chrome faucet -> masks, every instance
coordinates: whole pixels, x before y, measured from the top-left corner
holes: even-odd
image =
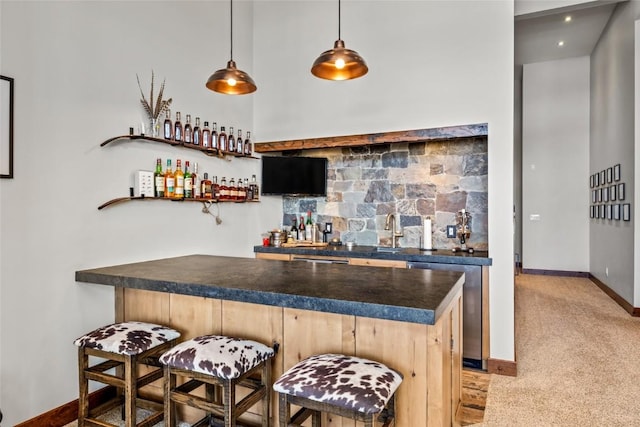
[[[396,220],[395,215],[391,213],[387,215],[385,222],[385,230],[391,230],[391,236],[392,248],[396,248],[396,237],[403,237],[404,235],[402,229],[398,232],[400,233],[396,232]]]

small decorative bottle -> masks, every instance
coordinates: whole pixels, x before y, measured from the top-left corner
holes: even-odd
[[[232,153],[235,152],[236,147],[233,127],[229,127],[229,133],[227,139],[228,140],[227,147],[227,151]]]
[[[221,125],[221,129],[220,132],[218,136],[218,149],[222,152],[226,152],[227,150],[227,135],[225,131],[225,127]]]
[[[241,129],[238,129],[238,135],[236,141],[236,153],[240,155],[243,155],[244,151],[244,144],[242,138],[242,133]]]
[[[203,148],[207,148],[207,149],[211,147],[211,132],[209,128],[209,123],[210,122],[206,121],[204,123],[204,127],[202,131],[202,144]]]
[[[182,142],[183,140],[183,129],[181,121],[181,114],[180,112],[176,112],[176,120],[174,124],[174,130],[173,137],[174,135],[174,140],[178,142]]]
[[[165,113],[165,117],[163,129],[163,135],[164,139],[168,140],[172,140],[173,138],[173,125],[171,119],[171,114],[169,109],[167,109]]]
[[[202,144],[202,131],[200,125],[200,118],[196,117],[195,121],[195,125],[193,129],[193,144],[198,146]]]
[[[246,139],[244,141],[244,155],[247,156],[251,156],[252,154],[252,144],[250,138],[250,131],[247,131]]]
[[[215,150],[219,150],[219,137],[217,129],[217,123],[213,122],[212,126],[211,137],[211,148]]]
[[[191,118],[190,114],[186,114],[186,122],[184,128],[184,142],[187,143],[193,143],[193,132],[191,122]]]

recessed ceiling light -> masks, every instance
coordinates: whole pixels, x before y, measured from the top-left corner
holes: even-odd
[[[563,47],[564,45],[564,41],[559,41],[557,44],[558,47]]]
[[[572,17],[570,15],[567,15],[566,17],[565,15],[564,22],[570,22],[572,21]]]

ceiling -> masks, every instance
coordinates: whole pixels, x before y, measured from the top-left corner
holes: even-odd
[[[522,65],[532,63],[590,55],[605,27],[617,3],[622,0],[606,1],[601,0],[574,5],[569,7],[559,8],[521,15],[515,17],[515,44],[514,49],[515,58],[516,76],[521,75]],[[567,16],[571,17],[570,22],[564,22]],[[563,46],[557,46],[560,41],[564,42]]]

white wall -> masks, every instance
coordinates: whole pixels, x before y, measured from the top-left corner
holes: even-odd
[[[127,194],[132,170],[152,168],[156,157],[198,160],[203,171],[219,175],[247,176],[259,172],[259,162],[211,160],[156,144],[122,143],[104,148],[98,146],[105,138],[124,133],[141,118],[135,73],[148,81],[151,68],[167,81],[166,94],[173,97],[175,110],[253,131],[256,140],[266,140],[433,127],[489,122],[489,249],[495,265],[491,268],[491,358],[514,360],[513,295],[513,234],[511,213],[513,201],[513,2],[384,1],[343,3],[343,39],[366,58],[372,71],[360,80],[339,83],[317,80],[308,72],[315,57],[333,45],[336,35],[336,6],[327,1],[234,3],[234,60],[258,83],[258,92],[248,97],[227,97],[207,91],[203,85],[209,75],[228,61],[228,2],[174,1],[29,2],[1,1],[1,74],[16,77],[16,179],[0,181],[0,349],[0,403],[9,426],[77,398],[75,336],[113,320],[113,291],[102,286],[76,283],[73,274],[78,269],[193,253],[251,256],[261,232],[278,225],[282,214],[280,198],[267,198],[257,205],[222,205],[223,224],[218,226],[194,204],[151,202],[125,204],[99,211],[95,208],[107,199]]]
[[[523,65],[523,157],[522,166],[523,220],[523,269],[534,269],[587,272],[589,268],[589,219],[588,215],[589,197],[589,56]],[[533,220],[530,215],[538,215],[540,220]]]
[[[0,328],[0,404],[5,416],[2,426],[14,424],[77,398],[77,357],[73,339],[91,329],[113,321],[113,288],[75,283],[74,272],[79,269],[194,253],[219,254],[253,257],[252,245],[260,243],[260,233],[279,222],[281,207],[269,210],[264,204],[226,204],[220,207],[223,223],[217,227],[212,216],[203,214],[197,203],[133,202],[97,211],[97,207],[107,199],[127,195],[132,171],[154,168],[156,157],[198,161],[202,172],[237,177],[259,173],[259,161],[237,160],[225,161],[155,143],[116,143],[101,149],[98,144],[110,137],[124,134],[142,118],[136,72],[148,86],[152,68],[159,79],[166,78],[165,94],[173,98],[173,110],[253,131],[252,97],[227,97],[207,90],[204,85],[210,73],[225,66],[229,55],[228,2],[146,1],[121,2],[1,1],[2,74],[15,77],[15,180],[0,180],[1,245]],[[240,68],[252,73],[252,4],[238,1],[233,5],[237,31],[234,41],[234,57]]]
[[[363,78],[351,81],[333,82],[316,79],[309,71],[314,60],[321,52],[330,48],[337,37],[336,6],[328,2],[280,2],[255,2],[254,53],[255,77],[259,79],[259,89],[255,96],[255,127],[260,130],[260,140],[275,140],[425,128],[485,122],[489,123],[488,153],[489,159],[489,251],[495,265],[491,268],[490,295],[491,358],[514,360],[513,297],[513,10],[512,2],[478,1],[404,1],[342,2],[342,37],[347,47],[358,51],[368,63],[370,70]]]
[[[590,174],[616,164],[621,164],[621,178],[626,186],[626,203],[631,203],[632,216],[637,209],[635,195],[638,164],[634,164],[635,147],[634,120],[634,108],[636,101],[634,97],[635,63],[634,57],[635,43],[635,28],[634,21],[640,17],[640,1],[618,4],[592,55],[591,72],[593,77],[591,85],[591,135]],[[591,248],[591,261],[590,272],[628,302],[636,307],[640,306],[640,299],[633,297],[640,287],[640,278],[634,275],[634,260],[638,258],[634,253],[634,233],[635,221],[626,222],[616,221],[612,224],[600,221],[593,221],[590,228]],[[608,277],[606,271],[607,267],[609,271]]]

